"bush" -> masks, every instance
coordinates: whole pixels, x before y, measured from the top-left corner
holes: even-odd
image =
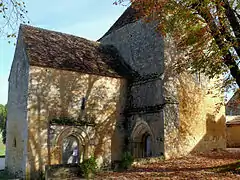
[[[122,156],[121,163],[120,164],[120,168],[124,170],[126,170],[130,168],[133,163],[134,159],[130,152],[124,152]]]
[[[83,173],[85,178],[89,179],[89,176],[93,175],[93,173],[94,175],[97,169],[97,164],[96,160],[92,155],[90,158],[83,161],[80,165],[80,167]]]

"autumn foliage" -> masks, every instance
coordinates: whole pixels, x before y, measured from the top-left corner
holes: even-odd
[[[132,3],[132,7],[138,10],[141,18],[148,22],[156,22],[158,31],[164,36],[172,36],[179,51],[183,54],[183,58],[176,60],[176,70],[181,71],[186,69],[195,72],[201,72],[211,78],[224,74],[226,75],[225,86],[231,86],[235,84],[240,85],[240,71],[237,63],[240,53],[239,44],[240,46],[240,23],[239,2],[235,0],[156,0],[133,0],[129,1],[125,0],[120,0],[115,2],[115,4],[122,4],[128,2]]]

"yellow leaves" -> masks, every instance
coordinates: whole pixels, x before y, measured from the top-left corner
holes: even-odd
[[[239,175],[234,173],[239,165],[237,161],[240,157],[240,151],[235,152],[225,151],[212,151],[204,154],[199,154],[189,155],[185,157],[176,159],[166,160],[165,161],[161,160],[147,163],[139,163],[135,165],[131,170],[124,172],[118,173],[120,172],[101,172],[96,175],[96,179],[121,179],[119,180],[128,179],[150,179],[148,180],[155,179],[172,179],[178,180],[184,179],[182,180],[189,179],[203,179],[201,180],[210,179],[222,179],[226,180],[239,179]]]

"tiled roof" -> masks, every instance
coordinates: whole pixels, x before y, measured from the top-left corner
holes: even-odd
[[[67,70],[75,71],[83,73],[99,75],[118,78],[123,77],[130,77],[133,73],[130,67],[125,63],[123,59],[114,46],[108,45],[102,45],[99,43],[75,36],[58,32],[43,29],[26,25],[21,25],[20,29],[23,39],[29,60],[30,65],[42,67],[46,67]]]
[[[231,116],[233,117],[229,116],[226,116],[226,118],[228,121],[226,123],[227,127],[229,125],[240,125],[240,116]]]
[[[238,89],[228,101],[226,104],[226,106],[232,106],[236,104],[236,102],[240,97],[239,98],[240,94],[240,92]]]

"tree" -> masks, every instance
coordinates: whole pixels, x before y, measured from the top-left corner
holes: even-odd
[[[5,145],[6,141],[6,128],[7,112],[7,108],[5,104],[5,106],[1,104],[0,105],[0,131],[2,134],[2,140]]]
[[[236,0],[146,0],[131,0],[132,6],[138,11],[140,16],[147,22],[157,22],[157,29],[165,37],[171,37],[182,54],[182,58],[177,59],[175,63],[175,70],[178,71],[189,69],[193,72],[199,72],[204,74],[211,78],[226,74],[225,85],[231,87],[236,84],[240,87],[240,70],[238,64],[240,53],[240,3]],[[125,2],[123,0],[120,0],[114,3],[116,4]]]
[[[9,38],[15,38],[16,36],[16,28],[18,28],[18,25],[20,22],[25,23],[29,23],[27,19],[27,12],[26,7],[24,1],[20,0],[0,0],[0,36],[6,36]]]

